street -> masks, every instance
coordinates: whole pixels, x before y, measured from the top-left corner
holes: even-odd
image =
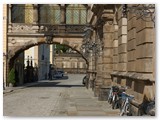
[[[39,117],[58,116],[118,116],[119,114],[119,110],[112,110],[111,105],[107,103],[109,102],[103,101],[98,101],[97,97],[94,97],[94,94],[92,90],[89,90],[84,87],[82,83],[82,80],[84,76],[83,74],[69,74],[67,80],[67,78],[55,80],[44,80],[40,81],[32,86],[28,87],[21,88],[14,91],[13,92],[4,94],[3,101],[4,106],[3,107],[3,112],[4,116],[13,116],[34,117]]]

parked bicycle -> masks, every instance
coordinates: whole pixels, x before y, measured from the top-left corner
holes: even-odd
[[[113,90],[115,86],[112,86],[109,92],[108,99],[108,103],[112,104],[110,103],[112,103],[113,95]]]
[[[124,93],[126,89],[124,88],[126,87],[121,87],[123,86],[119,87],[118,91],[116,91],[113,95],[112,108],[112,109],[116,109],[121,107],[121,98],[123,91]]]
[[[139,107],[138,116],[149,116],[147,115],[151,116],[155,116],[155,99],[151,101],[144,101]]]
[[[131,116],[132,115],[131,112],[131,104],[130,103],[133,98],[134,100],[134,96],[132,95],[127,95],[125,92],[121,94],[122,103],[120,109],[121,113],[120,111],[120,116],[125,116],[123,115]]]

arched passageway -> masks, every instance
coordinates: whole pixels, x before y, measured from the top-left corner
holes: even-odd
[[[82,52],[77,50],[73,47],[75,46],[72,46],[61,44],[57,42],[53,42],[54,46],[55,44],[59,45],[66,46],[76,52],[77,53],[72,54],[70,53],[57,54],[53,51],[50,51],[50,49],[53,49],[53,46],[50,46],[53,44],[48,44],[41,42],[36,45],[37,44],[31,44],[25,47],[21,48],[15,52],[15,55],[11,58],[9,63],[10,65],[10,69],[14,68],[16,71],[16,77],[17,75],[16,81],[17,85],[22,85],[23,83],[32,82],[43,79],[48,79],[50,73],[50,75],[52,74],[52,70],[50,69],[62,69],[65,71],[63,72],[67,72],[80,73],[78,72],[86,73],[88,68],[88,62],[86,58],[80,53]],[[32,54],[35,56],[30,55],[30,57],[26,58],[27,57],[24,53],[24,51],[32,47],[34,47],[37,46],[36,48],[37,52],[36,54]],[[43,45],[43,52],[42,54],[41,48]],[[44,45],[46,46],[44,50]],[[50,53],[50,52],[54,52],[55,53]],[[30,53],[34,52],[36,51],[33,51]],[[50,59],[54,56],[54,58]],[[55,61],[54,62],[54,63],[51,62]],[[83,65],[84,63],[85,65],[85,66]],[[69,58],[69,62],[68,60]],[[81,71],[80,69],[81,67]]]

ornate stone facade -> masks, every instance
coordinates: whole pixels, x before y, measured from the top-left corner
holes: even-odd
[[[86,24],[66,24],[66,13],[67,5],[62,4],[60,5],[61,15],[60,19],[62,24],[53,25],[49,24],[44,24],[38,23],[39,19],[38,5],[33,6],[34,10],[33,15],[34,13],[33,24],[29,25],[25,23],[22,24],[18,23],[12,23],[10,18],[11,14],[11,7],[12,6],[8,5],[8,31],[7,35],[8,43],[6,48],[8,49],[8,60],[12,61],[12,58],[16,57],[18,53],[30,47],[46,42],[46,40],[49,40],[49,43],[57,43],[66,45],[70,47],[80,53],[85,60],[87,64],[87,73],[90,76],[89,83],[86,88],[92,88],[94,92],[95,96],[101,97],[99,92],[103,89],[108,87],[112,85],[116,85],[127,86],[129,89],[129,94],[134,94],[136,102],[140,104],[145,100],[143,99],[152,100],[155,96],[155,34],[154,7],[148,7],[151,5],[145,5],[133,4],[128,5],[114,4],[102,4],[84,5],[87,11],[86,14]],[[146,8],[152,11],[147,13]],[[145,15],[149,15],[145,17]],[[143,14],[141,13],[146,12]]]

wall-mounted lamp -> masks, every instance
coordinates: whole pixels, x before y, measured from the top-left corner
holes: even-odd
[[[130,6],[132,5],[123,4],[122,7],[122,17],[126,17],[127,19],[127,13],[129,12],[135,14],[140,18],[145,21],[148,22],[152,21],[152,23],[153,21],[155,25],[155,4],[141,4]]]

